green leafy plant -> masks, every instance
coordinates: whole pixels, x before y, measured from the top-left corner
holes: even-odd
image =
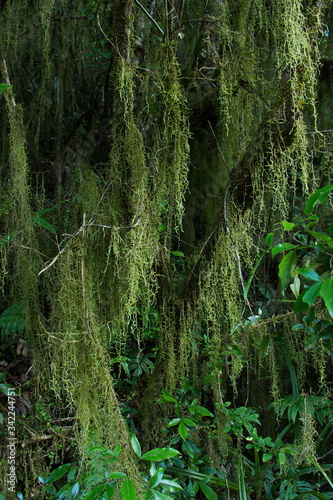
[[[134,481],[126,473],[115,470],[118,457],[121,452],[121,448],[118,444],[113,451],[105,448],[96,446],[89,449],[89,466],[87,472],[82,473],[79,467],[70,463],[64,464],[57,468],[46,478],[40,477],[40,481],[44,486],[44,490],[53,498],[60,500],[80,499],[89,500],[108,500],[114,496],[116,490],[120,489],[124,500],[136,500],[137,496]],[[134,452],[140,461],[147,461],[151,464],[148,475],[142,474],[142,487],[145,500],[153,499],[172,500],[166,493],[180,490],[181,486],[174,480],[169,479],[164,473],[164,468],[157,465],[164,461],[181,453],[173,448],[157,448],[142,454],[140,443],[133,434],[131,440]],[[54,484],[59,482],[64,483],[58,490]]]

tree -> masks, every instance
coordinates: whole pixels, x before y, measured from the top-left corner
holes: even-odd
[[[3,84],[2,114],[1,225],[1,305],[4,312],[13,304],[23,304],[24,336],[31,356],[32,378],[27,382],[34,407],[49,408],[50,432],[36,419],[27,425],[32,438],[20,453],[20,466],[31,461],[36,472],[49,465],[47,456],[61,444],[64,455],[74,456],[73,436],[83,461],[91,444],[111,447],[122,444],[121,467],[138,480],[125,422],[120,410],[121,393],[115,391],[111,367],[120,366],[122,357],[157,351],[154,369],[136,390],[139,434],[145,447],[154,444],[169,410],[156,403],[163,390],[173,394],[186,377],[203,390],[202,399],[222,403],[222,394],[232,394],[246,405],[262,382],[254,350],[268,336],[267,323],[252,329],[237,328],[243,319],[256,314],[254,307],[277,285],[272,276],[258,278],[263,294],[248,293],[265,238],[278,221],[291,218],[299,199],[331,179],[330,125],[322,117],[322,103],[331,107],[327,94],[331,69],[331,2],[309,0],[177,1],[140,2],[135,0],[89,1],[2,1],[0,70]],[[266,362],[272,393],[278,393],[279,370],[284,370],[278,347],[272,340]],[[54,425],[63,418],[73,419],[68,436]],[[289,314],[281,307],[281,329],[290,330]],[[327,359],[314,378],[314,387],[329,365]],[[30,472],[25,479],[27,495],[35,479]],[[286,349],[296,361],[297,349],[291,341]],[[224,448],[222,432],[218,432],[217,449]],[[15,343],[15,325],[11,328],[8,342]],[[297,380],[308,390],[300,369]],[[263,407],[271,402],[261,391]],[[275,265],[266,258],[266,269]]]

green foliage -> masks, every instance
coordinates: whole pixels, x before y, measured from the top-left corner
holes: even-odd
[[[16,334],[21,335],[23,334],[25,328],[24,305],[23,300],[10,306],[1,313],[0,318],[0,325],[1,335],[3,339],[11,336]]]
[[[328,186],[315,192],[308,200],[304,211],[309,217],[290,223],[283,222],[283,227],[288,233],[288,237],[297,243],[280,243],[274,246],[272,250],[273,256],[292,248],[282,259],[279,265],[279,276],[281,283],[282,293],[284,294],[288,283],[295,299],[293,308],[295,313],[304,313],[303,322],[293,326],[294,331],[303,331],[307,333],[306,348],[319,342],[325,341],[327,348],[330,349],[330,340],[332,336],[332,325],[330,319],[333,315],[333,279],[331,275],[331,265],[333,253],[333,239],[331,235],[331,218],[327,216],[324,206],[321,213],[310,215],[319,205],[324,204],[332,190],[333,186]]]

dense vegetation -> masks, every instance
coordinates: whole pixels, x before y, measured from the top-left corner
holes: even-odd
[[[332,347],[333,327],[332,111],[332,4],[330,0],[76,0],[5,0],[0,3],[1,26],[0,63],[1,149],[0,192],[0,383],[2,416],[0,498],[67,499],[193,499],[333,499]]]

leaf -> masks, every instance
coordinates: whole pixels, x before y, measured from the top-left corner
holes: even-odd
[[[323,282],[316,282],[315,284],[308,288],[305,292],[302,297],[303,302],[308,303],[306,304],[312,305],[315,301],[320,293]]]
[[[323,282],[320,290],[320,294],[324,301],[328,311],[332,318],[333,316],[333,277],[330,277]]]
[[[106,500],[110,500],[113,496],[114,492],[114,487],[110,486],[111,485],[106,485],[105,488],[105,498]]]
[[[267,462],[271,460],[273,456],[273,454],[271,453],[264,453],[262,458],[263,462]]]
[[[282,465],[286,464],[287,458],[286,459],[286,455],[285,453],[280,451],[278,454],[278,456],[279,464]]]
[[[71,468],[72,464],[70,463],[66,463],[68,464],[64,464],[59,467],[52,472],[45,481],[45,484],[50,484],[56,481],[64,476],[68,471]]]
[[[317,204],[322,204],[327,198],[330,193],[333,189],[333,185],[329,185],[322,188],[318,190],[313,194],[311,195],[307,201],[306,206],[304,212],[305,215],[309,215],[313,210]]]
[[[107,479],[122,479],[126,477],[126,474],[122,472],[116,471],[115,471],[111,473],[107,476]]]
[[[135,489],[134,485],[130,479],[128,478],[126,478],[122,486],[122,500],[136,500],[137,498]]]
[[[194,427],[196,426],[196,423],[191,419],[187,417],[184,417],[182,420],[185,424],[189,426]],[[191,410],[191,409],[193,410],[193,407],[188,408]],[[193,413],[193,411],[191,412]]]
[[[101,496],[100,494],[105,490],[105,485],[103,484],[96,487],[95,487],[87,493],[88,494],[83,497],[83,500],[100,500]]]
[[[270,233],[266,236],[265,240],[266,246],[270,248],[271,246],[272,241],[274,236],[274,233]]]
[[[314,269],[310,268],[297,268],[295,271],[299,274],[300,274],[306,278],[313,281],[321,281],[321,278]]]
[[[149,451],[143,454],[141,457],[142,460],[157,461],[159,461],[171,458],[175,456],[180,455],[179,451],[175,449],[170,447],[171,448],[157,448]]]
[[[333,248],[333,238],[325,234],[317,232],[312,231],[308,231],[308,233],[319,241],[323,243],[331,248]]]
[[[292,291],[296,299],[297,298],[298,298],[300,290],[300,280],[297,275],[294,277],[294,281],[291,285],[290,283],[290,288]]]
[[[218,500],[218,498],[216,494],[212,488],[205,483],[204,482],[200,482],[199,485],[201,490],[204,494],[207,499],[210,500]]]
[[[158,400],[160,402],[167,401],[175,403],[177,403],[177,400],[169,395],[168,393],[164,393],[160,396],[162,397]]]
[[[273,257],[279,253],[283,252],[284,251],[291,250],[297,248],[303,248],[298,245],[296,245],[288,243],[284,243],[284,244],[281,243],[272,248],[272,255]]]
[[[78,482],[76,483],[75,483],[71,491],[71,494],[72,498],[75,498],[77,495],[79,491],[80,487]]]
[[[132,448],[135,454],[140,458],[142,454],[141,446],[137,438],[133,433],[131,436],[131,442]]]
[[[179,434],[184,441],[186,439],[188,434],[188,430],[186,426],[183,421],[181,421],[178,427],[178,430]]]
[[[282,292],[284,295],[284,290],[286,286],[290,280],[297,263],[297,256],[295,251],[293,250],[285,255],[281,261],[279,265],[279,277],[281,281]]]
[[[38,217],[33,221],[42,227],[50,231],[54,234],[57,234],[56,230],[54,229],[52,225],[47,222],[47,221],[42,218]]]
[[[175,256],[181,257],[185,257],[184,253],[180,251],[171,251],[171,254]]]
[[[320,338],[324,340],[328,340],[327,339],[333,338],[333,325],[329,325],[320,332],[319,337]]]
[[[11,86],[11,85],[3,83],[0,83],[0,93],[2,93],[6,90],[12,87]]]
[[[156,490],[151,490],[151,491],[153,494],[154,499],[161,500],[174,500],[173,498],[163,493]]]
[[[162,479],[160,483],[162,485],[164,485],[178,490],[182,490],[183,488],[175,481],[167,479]]]
[[[150,488],[154,488],[159,485],[163,477],[164,472],[164,468],[158,468],[151,478],[149,484]]]
[[[290,231],[294,228],[296,224],[285,221],[281,221],[281,223],[283,227],[286,231]]]
[[[195,406],[191,407],[194,408],[198,414],[205,416],[215,417],[214,416],[207,408],[200,406]]]
[[[305,292],[302,292],[297,299],[294,304],[293,311],[297,314],[307,310],[308,308],[308,303],[307,305],[304,301],[303,303],[303,296]]]
[[[182,420],[179,418],[175,418],[173,419],[168,423],[168,427],[171,427],[176,425],[180,423],[179,422]]]

